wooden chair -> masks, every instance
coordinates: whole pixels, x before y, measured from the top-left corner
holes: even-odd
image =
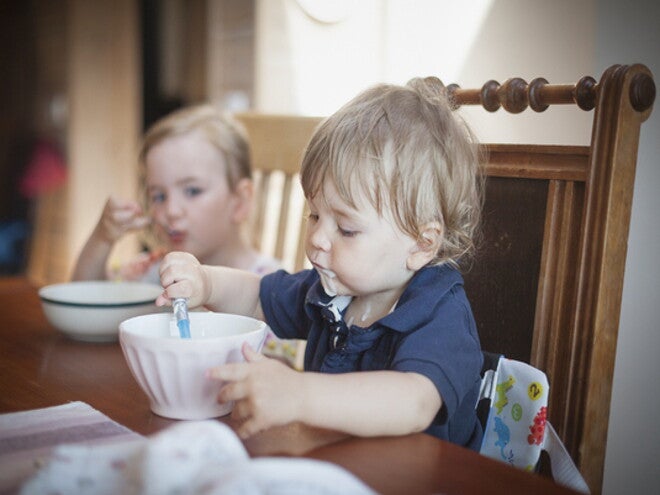
[[[456,105],[479,105],[493,113],[501,107],[512,114],[520,113],[528,107],[539,113],[556,104],[577,105],[576,111],[594,111],[590,146],[485,144],[487,181],[484,214],[483,238],[473,267],[465,274],[466,288],[477,320],[483,349],[528,362],[547,373],[550,384],[549,417],[594,494],[601,491],[622,289],[640,126],[649,117],[656,93],[652,73],[643,65],[611,66],[598,81],[586,76],[575,84],[552,85],[540,77],[528,83],[516,77],[501,85],[491,80],[478,89],[463,89],[455,85],[448,86]],[[237,116],[248,130],[253,162],[259,176],[259,203],[254,224],[258,246],[264,246],[263,232],[270,213],[275,213],[277,225],[273,252],[295,270],[304,267],[300,219],[303,206],[291,198],[300,193],[297,178],[301,154],[320,118],[242,114]],[[269,207],[275,175],[281,174],[281,199]],[[293,255],[286,254],[286,231],[293,232]]]
[[[240,113],[233,116],[246,127],[255,177],[256,188],[255,193],[257,201],[251,225],[251,233],[257,248],[282,260],[284,267],[292,271],[297,271],[306,266],[303,235],[305,226],[303,221],[304,199],[299,181],[299,172],[303,152],[314,130],[322,119],[318,117],[312,117],[285,115],[270,115],[251,113]]]
[[[640,126],[649,117],[656,92],[651,72],[643,65],[611,66],[598,81],[588,76],[573,85],[552,85],[540,78],[528,83],[516,77],[501,85],[491,80],[479,89],[463,89],[455,85],[448,86],[456,105],[480,105],[491,113],[501,108],[516,114],[529,107],[538,113],[555,104],[571,104],[594,113],[590,146],[568,146],[487,144],[487,180],[484,212],[483,237],[473,268],[465,274],[466,289],[474,309],[483,349],[525,361],[546,372],[550,385],[549,417],[594,494],[601,492],[622,289]]]

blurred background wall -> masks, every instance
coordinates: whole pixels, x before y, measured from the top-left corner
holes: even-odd
[[[379,82],[405,83],[410,77],[432,75],[464,87],[479,87],[489,79],[545,77],[550,83],[573,83],[586,74],[597,78],[611,64],[645,63],[660,82],[660,9],[653,0],[553,0],[466,0],[458,3],[447,0],[155,0],[0,0],[0,87],[3,110],[0,117],[0,274],[27,274],[37,285],[67,279],[73,260],[96,221],[108,195],[135,196],[137,184],[136,155],[141,131],[160,116],[183,104],[209,100],[229,110],[327,115],[368,85]],[[657,107],[642,129],[624,289],[607,452],[604,494],[645,493],[660,482],[656,464],[660,430],[656,425],[659,401],[660,298],[656,288],[660,273],[655,257],[660,244],[659,209],[660,111]],[[533,111],[509,120],[499,113],[491,118],[476,109],[462,111],[482,141],[587,144],[592,113],[552,106],[541,118],[557,123],[549,130],[535,131]],[[138,249],[136,239],[128,239],[115,253],[119,258]]]

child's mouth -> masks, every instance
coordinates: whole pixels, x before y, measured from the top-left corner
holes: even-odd
[[[184,232],[181,231],[169,230],[168,229],[167,233],[171,243],[175,245],[182,244],[185,240],[186,237]]]

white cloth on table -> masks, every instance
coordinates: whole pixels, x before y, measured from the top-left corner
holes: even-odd
[[[295,494],[306,495],[373,494],[372,490],[346,470],[331,463],[309,459],[268,457],[251,459],[235,433],[225,424],[213,420],[178,423],[150,437],[109,445],[63,445],[56,448],[49,462],[22,487],[21,495],[56,494],[106,495],[123,494],[127,495],[240,494]]]
[[[38,409],[0,414],[0,493],[4,495],[17,492],[22,482],[34,474],[48,459],[53,449],[58,445],[75,443],[79,444],[90,443],[97,445],[122,442],[143,437],[115,421],[83,402],[71,402],[66,404]]]

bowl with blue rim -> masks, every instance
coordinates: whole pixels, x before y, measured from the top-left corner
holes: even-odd
[[[40,288],[38,292],[44,313],[49,323],[66,336],[75,340],[89,342],[117,342],[119,333],[119,324],[128,318],[166,311],[155,306],[155,300],[163,289],[156,284],[130,281],[75,281],[48,285]]]

